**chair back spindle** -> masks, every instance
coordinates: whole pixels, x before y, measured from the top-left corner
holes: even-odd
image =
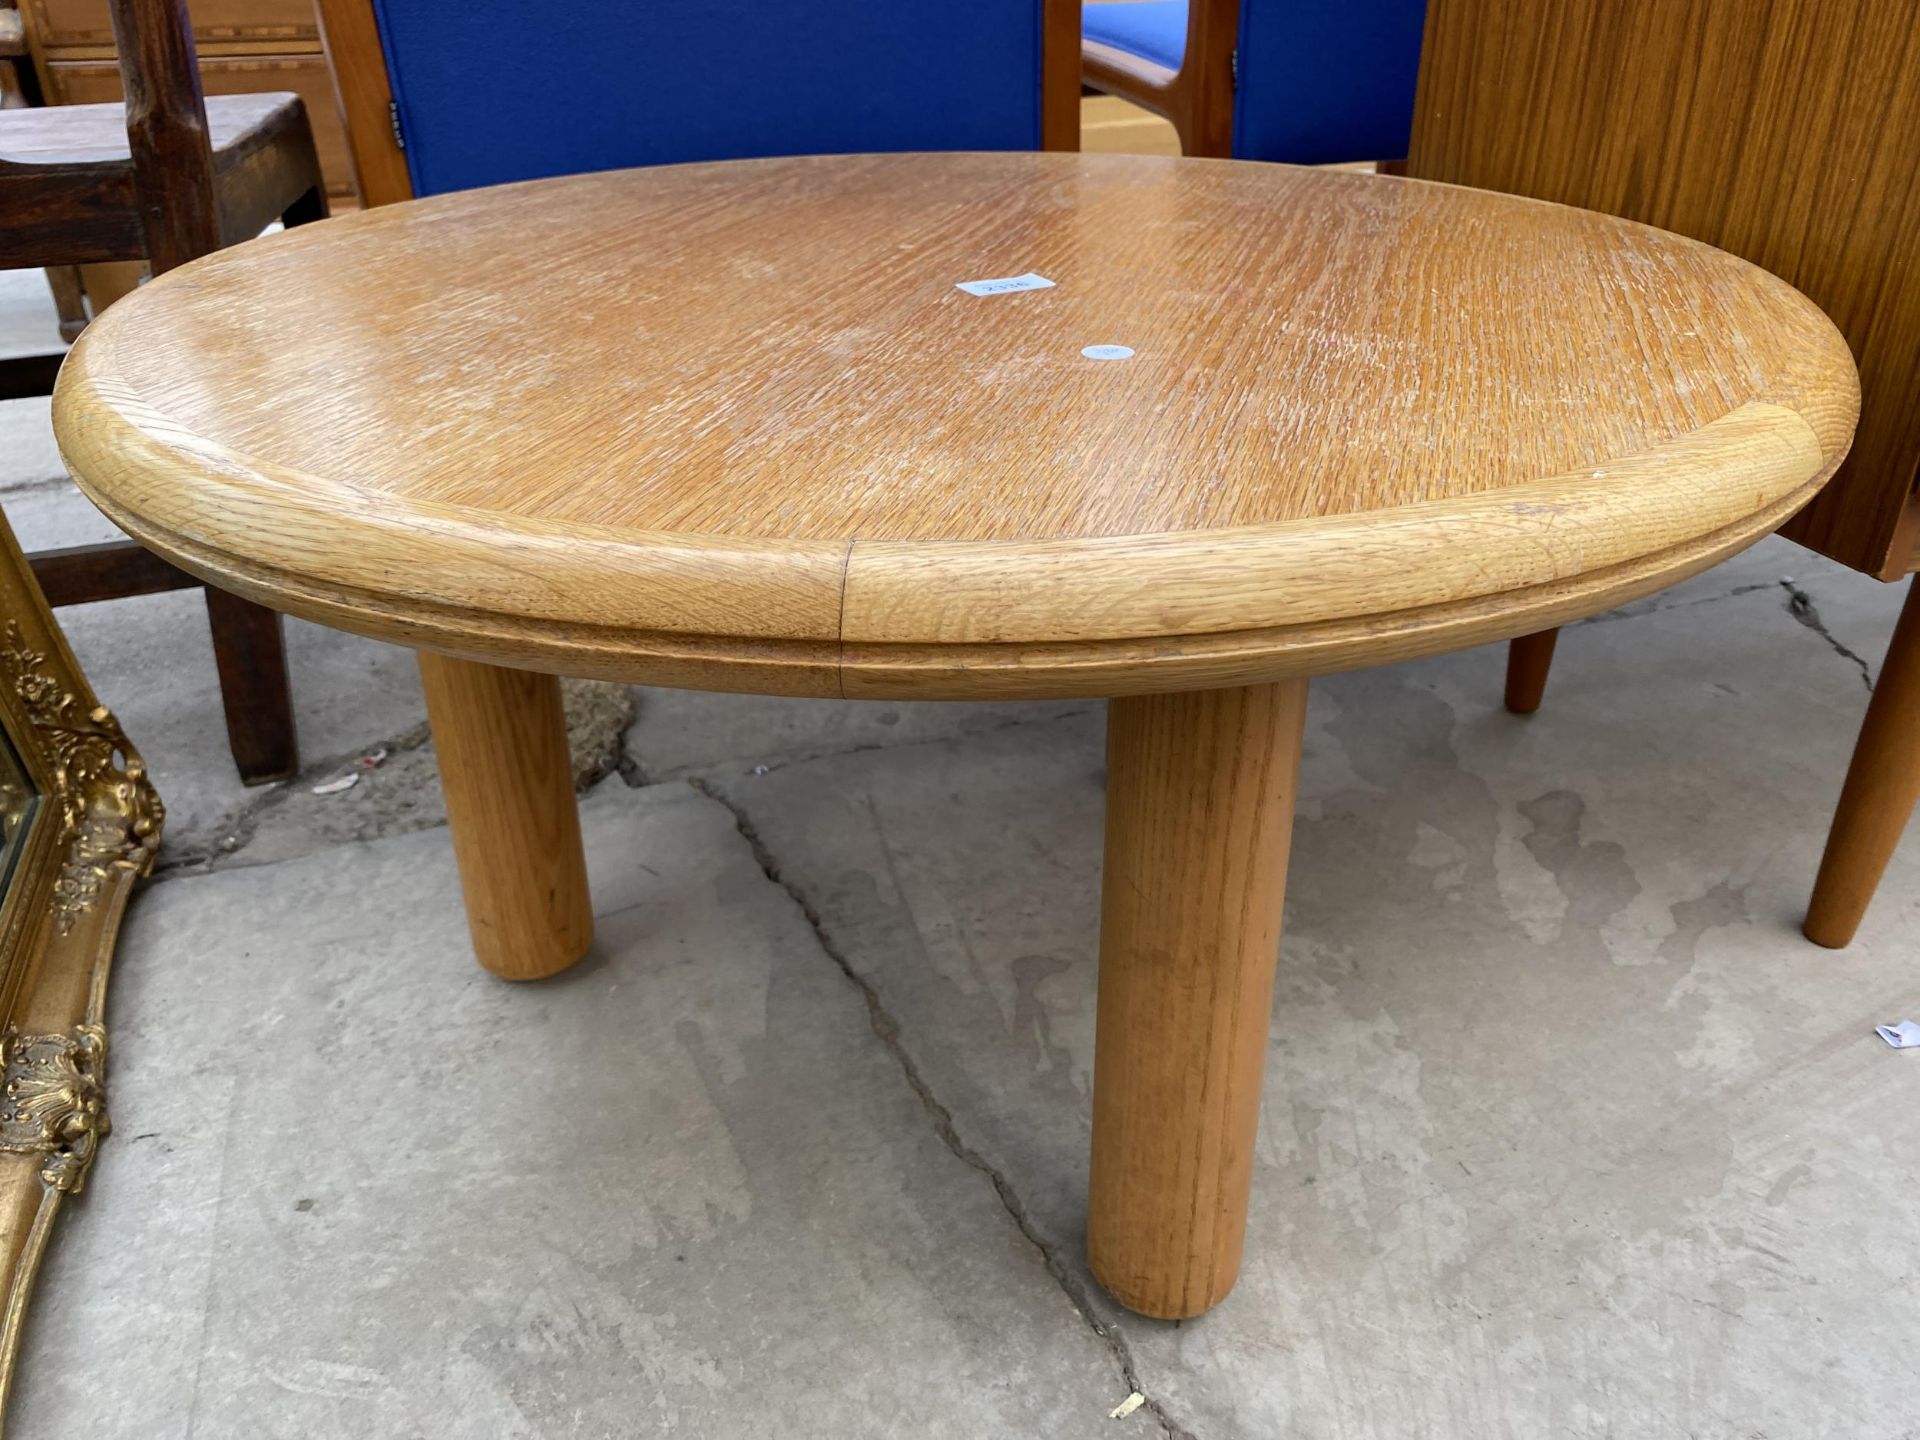
[[[206,110],[185,0],[109,0],[127,112],[127,131],[149,265],[157,275],[221,246],[220,214]]]

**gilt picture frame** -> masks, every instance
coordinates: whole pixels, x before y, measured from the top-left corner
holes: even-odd
[[[131,888],[153,868],[165,815],[139,755],[85,680],[5,519],[0,518],[0,1186],[0,1427],[4,1421],[33,1283],[61,1206],[82,1188],[109,1123],[106,1102],[106,987],[116,941]]]

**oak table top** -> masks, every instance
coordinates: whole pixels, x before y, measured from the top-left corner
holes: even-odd
[[[463,658],[632,681],[819,695],[943,697],[1141,693],[1251,683],[1362,665],[1539,629],[1673,582],[1764,534],[1806,501],[1844,455],[1858,410],[1848,347],[1822,313],[1779,279],[1717,250],[1608,216],[1407,179],[1234,162],[1091,155],[965,154],[779,159],[606,173],[471,192],[348,215],[214,254],[150,283],[89,326],[60,377],[55,425],[76,480],[122,527],[189,570],[290,613]],[[959,283],[1029,274],[1050,286],[970,294]]]

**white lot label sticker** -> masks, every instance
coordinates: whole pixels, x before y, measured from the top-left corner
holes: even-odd
[[[1890,1045],[1896,1048],[1920,1047],[1920,1025],[1910,1020],[1905,1020],[1896,1025],[1879,1025],[1875,1027],[1876,1032]]]
[[[1019,276],[959,282],[956,287],[971,295],[984,296],[1050,288],[1054,288],[1054,282],[1034,272],[1029,272]]]
[[[1113,360],[1122,360],[1132,358],[1135,352],[1130,347],[1112,344],[1098,344],[1084,347],[1081,353],[1085,358],[1104,361]]]

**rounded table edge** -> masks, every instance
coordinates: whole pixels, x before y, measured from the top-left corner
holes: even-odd
[[[77,344],[56,385],[55,422],[62,453],[81,488],[130,534],[203,579],[300,616],[406,644],[532,668],[700,686],[835,695],[895,683],[914,693],[976,694],[985,670],[1002,670],[1006,693],[1078,695],[1154,688],[1091,676],[1164,669],[1168,688],[1183,688],[1197,651],[1266,646],[1267,674],[1301,673],[1287,656],[1317,649],[1310,635],[1345,632],[1333,670],[1369,663],[1368,635],[1405,631],[1395,618],[1459,610],[1511,634],[1553,623],[1555,589],[1631,570],[1640,594],[1687,573],[1693,551],[1737,530],[1756,538],[1807,500],[1844,457],[1830,438],[1850,434],[1859,394],[1849,355],[1820,416],[1752,400],[1695,431],[1645,451],[1518,487],[1375,512],[1209,531],[1038,542],[729,540],[538,521],[447,506],[406,503],[239,454],[174,426],[113,370],[111,310]],[[1407,654],[1403,640],[1380,640],[1380,660]]]

